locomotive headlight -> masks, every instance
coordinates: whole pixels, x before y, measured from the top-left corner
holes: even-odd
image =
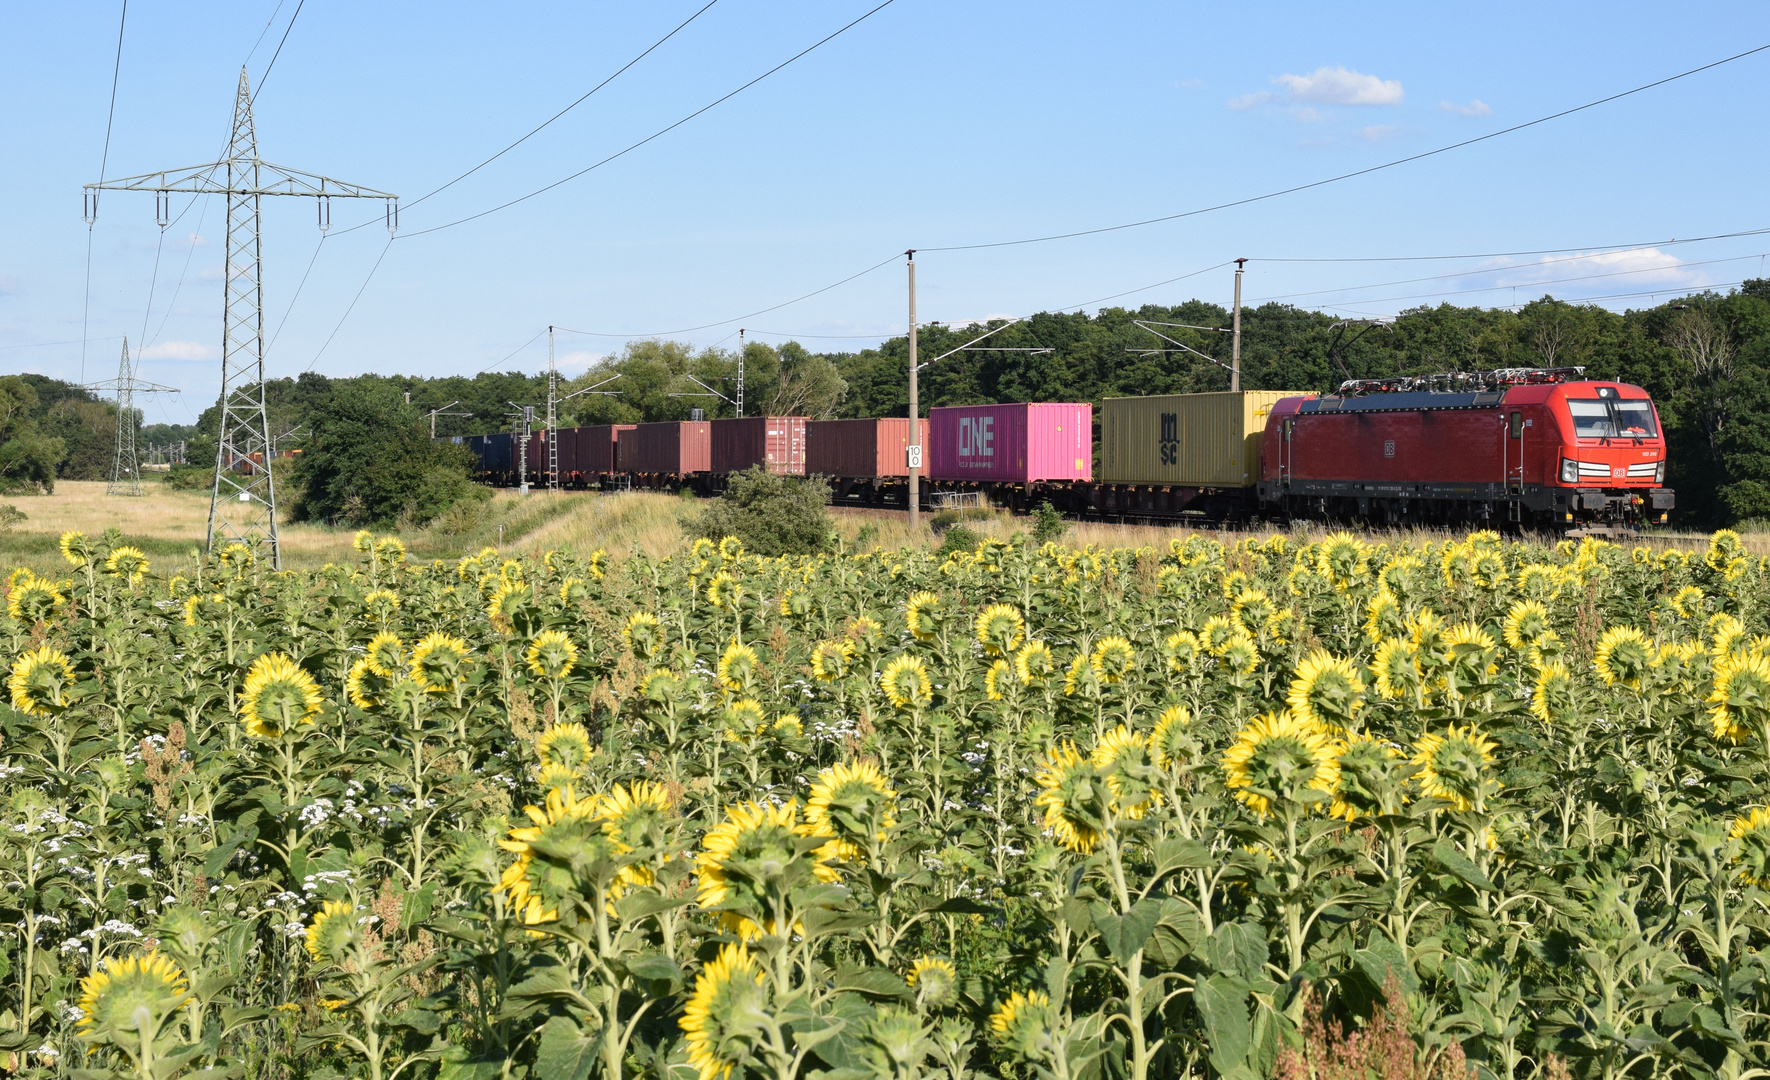
[[[1665,461],[1662,460],[1657,463],[1654,475],[1654,482],[1657,484],[1663,484],[1665,475]]]
[[[1579,466],[1577,461],[1570,459],[1562,459],[1560,471],[1560,480],[1564,483],[1577,483],[1579,479]]]

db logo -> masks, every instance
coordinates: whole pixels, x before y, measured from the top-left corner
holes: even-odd
[[[1384,443],[1384,454],[1385,458],[1395,458],[1395,440],[1386,440]]]

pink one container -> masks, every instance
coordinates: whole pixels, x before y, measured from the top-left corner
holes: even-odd
[[[1092,473],[1092,405],[1085,403],[1022,403],[932,408],[929,417],[929,480],[1023,483],[1038,481],[1089,481]]]

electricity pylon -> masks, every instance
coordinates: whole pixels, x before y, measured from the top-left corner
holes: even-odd
[[[273,566],[280,569],[273,459],[264,388],[264,329],[261,257],[260,199],[264,196],[315,197],[322,233],[330,226],[330,198],[378,198],[386,201],[385,223],[391,234],[398,226],[398,196],[266,162],[258,158],[248,74],[242,67],[237,92],[232,137],[227,158],[222,161],[86,185],[86,221],[95,220],[99,190],[153,191],[156,195],[156,220],[163,225],[170,219],[170,193],[226,194],[228,209],[220,427],[207,542],[264,540]]]
[[[117,379],[88,384],[87,389],[112,390],[117,394],[118,423],[113,467],[107,487],[107,495],[142,496],[137,447],[137,419],[134,402],[134,394],[159,392],[178,393],[177,389],[141,380],[135,378],[126,337],[123,343]]]

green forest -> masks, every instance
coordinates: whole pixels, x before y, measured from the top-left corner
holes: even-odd
[[[1657,306],[1620,313],[1545,297],[1514,311],[1450,305],[1412,309],[1382,327],[1346,326],[1334,315],[1275,303],[1243,310],[1243,387],[1324,391],[1349,378],[1522,366],[1585,366],[1589,375],[1640,384],[1655,397],[1672,444],[1670,484],[1679,490],[1679,524],[1706,528],[1770,518],[1770,280],[1754,280],[1729,293],[1698,293]],[[1224,307],[1196,300],[1178,305],[1102,309],[1096,315],[1044,313],[1006,327],[971,349],[959,348],[1000,323],[955,327],[933,324],[920,332],[922,407],[1000,401],[1083,400],[1151,393],[1227,390],[1230,334],[1165,327],[1162,331],[1217,362],[1174,349],[1137,321],[1228,328],[1231,314]],[[266,389],[273,430],[299,444],[315,410],[333,407],[339,393],[401,403],[402,425],[419,424],[428,435],[432,410],[456,403],[433,421],[438,436],[510,430],[512,403],[544,403],[546,376],[497,372],[437,378],[369,375],[338,380],[312,374],[272,382]],[[561,386],[565,395],[615,377],[600,393],[580,395],[561,406],[561,424],[687,419],[697,407],[708,417],[732,416],[739,360],[736,350],[637,340]],[[748,344],[743,351],[746,412],[834,417],[901,416],[907,411],[907,338],[897,337],[858,352],[816,353],[799,344]],[[213,406],[194,428],[191,461],[212,453],[217,411]]]

